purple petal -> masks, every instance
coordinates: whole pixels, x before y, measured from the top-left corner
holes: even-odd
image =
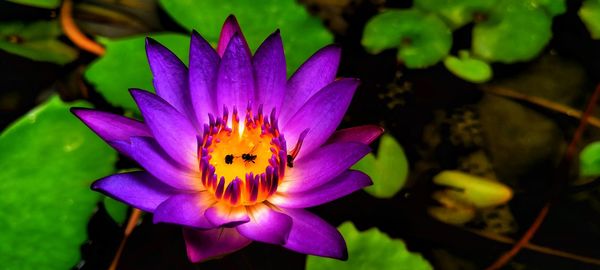
[[[307,254],[325,257],[335,258],[345,260],[347,259],[347,250],[345,242],[341,234],[332,226],[317,216],[303,209],[281,209],[294,220],[292,226],[287,242],[283,246],[291,250],[302,253]]]
[[[257,204],[257,205],[249,209],[251,218],[249,222],[242,224],[236,227],[240,234],[252,240],[273,244],[282,245],[286,242],[292,225],[292,219],[287,215],[274,210],[263,204]]]
[[[141,210],[148,212],[153,212],[157,206],[176,193],[176,190],[164,184],[146,172],[131,172],[129,173],[115,174],[96,181],[92,184],[92,189],[103,193],[109,196]]]
[[[210,223],[211,223],[216,227],[231,227],[239,225],[250,221],[246,208],[243,206],[232,207],[225,203],[218,203],[213,206],[207,209],[204,214]]]
[[[317,149],[311,153],[293,162],[293,167],[286,171],[286,175],[277,190],[285,193],[290,192],[300,192],[312,189],[328,182],[332,179],[348,169],[354,164],[371,151],[370,147],[362,143],[346,142],[340,142],[327,145]]]
[[[148,60],[153,76],[153,82],[157,95],[166,101],[174,107],[180,112],[185,115],[192,115],[188,85],[188,71],[184,63],[172,52],[152,38],[146,38],[146,51]]]
[[[244,119],[246,109],[248,102],[254,99],[254,83],[253,70],[250,57],[244,51],[243,38],[236,34],[232,38],[223,57],[219,66],[217,88],[217,106],[220,108],[225,105],[231,109],[234,105],[241,112],[240,119]]]
[[[191,40],[189,66],[189,80],[191,99],[194,110],[195,110],[196,120],[200,127],[206,122],[209,112],[216,116],[218,111],[215,105],[216,94],[214,90],[216,80],[216,76],[220,57],[206,40],[195,31],[193,30]]]
[[[270,112],[274,107],[279,110],[285,92],[286,76],[286,64],[283,46],[279,30],[278,30],[266,39],[257,50],[254,56],[253,61],[254,72],[256,81],[256,87],[255,91],[256,105],[264,104],[264,112]]]
[[[184,228],[183,233],[186,245],[187,253],[190,260],[195,263],[222,256],[238,250],[246,246],[252,242],[250,240],[242,236],[233,228],[221,228],[209,230],[197,230]]]
[[[142,166],[147,171],[163,182],[175,188],[183,190],[190,190],[197,191],[203,189],[201,182],[200,183],[201,176],[197,168],[186,168],[175,162],[172,158],[168,156],[155,140],[145,137],[132,137],[131,140],[132,158]]]
[[[344,142],[357,142],[369,145],[371,143],[381,135],[385,131],[382,127],[374,125],[364,125],[362,126],[352,127],[336,131],[330,138],[327,143]]]
[[[124,154],[130,156],[130,152],[128,146],[130,137],[137,136],[151,136],[150,130],[141,122],[118,115],[110,113],[82,108],[72,108],[71,112],[77,116],[83,122],[98,135],[112,146]]]
[[[173,159],[189,168],[194,168],[198,166],[197,153],[197,141],[195,129],[185,117],[165,101],[159,97],[149,92],[133,89],[131,93],[139,107],[146,123],[157,141],[160,145]]]
[[[292,208],[307,208],[323,204],[345,196],[372,184],[371,179],[365,174],[359,171],[350,170],[343,173],[337,177],[322,185],[306,191],[296,193],[288,192],[278,192],[269,198],[269,202],[270,202],[279,207]]]
[[[334,46],[328,46],[319,50],[304,63],[292,76],[287,83],[285,95],[283,101],[284,106],[282,106],[279,117],[281,124],[290,119],[307,101],[312,96],[324,87],[332,82],[335,78],[340,60],[341,52],[341,48]]]
[[[248,45],[244,37],[241,29],[234,15],[230,15],[226,20],[222,28],[220,35],[219,41],[217,47],[217,52],[219,56],[223,57],[230,41],[235,34],[238,34],[241,38],[243,42],[243,46],[246,53],[250,58],[251,53]]]
[[[194,193],[179,194],[171,197],[156,207],[153,218],[154,223],[164,222],[202,229],[210,229],[215,227],[204,217],[204,211],[209,207],[216,202],[213,196],[205,191],[204,192]]]
[[[308,128],[309,130],[305,138],[298,156],[299,157],[309,153],[314,149],[323,144],[331,135],[335,130],[341,121],[352,99],[352,97],[359,83],[358,79],[342,79],[333,82],[324,88],[308,100],[288,122],[284,124],[282,129],[288,144],[288,149],[293,149],[301,133]]]

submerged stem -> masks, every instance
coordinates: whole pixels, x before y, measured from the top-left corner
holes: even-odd
[[[126,227],[124,233],[123,239],[122,239],[115,255],[108,269],[109,270],[116,270],[118,263],[125,245],[129,236],[133,231],[137,224],[142,213],[142,211],[138,209],[134,208],[130,216]]]

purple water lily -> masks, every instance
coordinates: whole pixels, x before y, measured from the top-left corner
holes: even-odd
[[[196,32],[192,32],[189,65],[189,69],[170,51],[152,39],[147,39],[146,48],[157,94],[135,89],[130,91],[144,118],[144,123],[117,115],[88,109],[73,109],[74,114],[114,148],[137,162],[145,171],[117,174],[95,181],[92,188],[144,211],[153,213],[154,222],[164,222],[182,225],[188,256],[193,263],[224,255],[244,247],[253,241],[276,244],[301,253],[343,259],[347,257],[345,242],[336,229],[315,215],[303,209],[329,202],[372,184],[367,174],[348,169],[371,150],[368,145],[381,134],[382,129],[376,126],[363,126],[336,131],[359,83],[357,79],[335,78],[340,58],[340,49],[334,46],[325,47],[314,54],[287,81],[285,58],[279,30],[269,36],[256,51],[253,57],[234,16],[230,16],[224,24],[216,51]]]

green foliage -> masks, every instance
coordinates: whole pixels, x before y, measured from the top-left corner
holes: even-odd
[[[424,68],[435,64],[448,54],[452,43],[452,38],[450,29],[437,17],[431,14],[427,14],[415,9],[407,10],[387,10],[377,15],[368,22],[363,33],[362,44],[370,53],[378,53],[383,50],[398,47],[398,51],[397,58],[410,68]]]
[[[501,0],[491,11],[487,20],[476,25],[473,31],[472,49],[475,55],[488,61],[495,62],[512,63],[520,61],[526,61],[531,59],[538,55],[551,38],[552,34],[551,29],[552,19],[547,14],[545,10],[531,4],[531,1],[515,0]]]
[[[129,88],[138,88],[146,90],[153,91],[152,76],[147,60],[145,50],[145,39],[146,35],[114,40],[108,40],[104,42],[107,49],[105,55],[97,59],[85,72],[85,78],[97,87],[96,88],[108,101],[114,105],[123,107],[139,113],[138,109],[128,91]],[[149,35],[174,52],[180,59],[187,63],[190,39],[186,35],[171,33],[162,33]]]
[[[498,0],[420,0],[415,0],[414,3],[415,7],[431,12],[434,12],[442,18],[454,29],[458,28],[473,21],[475,14],[485,14],[491,9]]]
[[[565,13],[567,8],[565,0],[531,0],[529,1],[533,4],[532,5],[541,7],[546,10],[547,14],[551,16],[554,16],[559,15]]]
[[[600,142],[595,142],[588,145],[581,151],[580,156],[580,174],[583,176],[596,176],[600,175]]]
[[[579,12],[579,16],[586,26],[591,35],[593,39],[600,39],[600,0],[585,0]]]
[[[372,186],[365,188],[365,191],[378,198],[391,198],[400,190],[405,183],[407,178],[409,169],[407,160],[400,144],[390,135],[383,134],[377,153],[377,159],[373,154],[369,154],[362,159],[356,164],[352,168],[363,172],[370,176],[374,183]]]
[[[160,4],[173,19],[189,30],[195,29],[214,45],[218,42],[219,34],[224,21],[229,14],[234,14],[239,22],[250,47],[256,49],[268,35],[274,32],[276,28],[280,28],[286,54],[288,73],[292,72],[311,55],[317,50],[333,41],[332,35],[322,25],[320,20],[309,15],[304,7],[294,1],[267,0],[259,1],[233,0],[226,1],[214,0],[205,0],[201,1],[191,0],[160,0]]]
[[[492,75],[492,70],[490,66],[487,62],[479,60],[480,59],[471,58],[468,51],[459,51],[459,57],[449,56],[444,60],[444,64],[448,70],[452,72],[456,76],[468,81],[475,83],[482,83],[487,81],[491,79]]]
[[[110,148],[69,112],[70,105],[87,107],[87,103],[64,104],[58,97],[54,97],[14,123],[0,135],[0,203],[0,231],[2,235],[0,243],[0,269],[69,269],[79,261],[79,247],[87,237],[86,229],[88,220],[92,214],[101,195],[90,190],[89,186],[93,180],[110,174],[117,157],[116,152]]]
[[[118,224],[123,224],[125,221],[127,217],[128,206],[125,204],[119,201],[113,199],[109,197],[105,196],[103,199],[103,203],[106,210],[109,216]]]
[[[57,8],[60,4],[62,0],[8,0],[6,1],[13,2],[19,4],[48,9],[53,9]]]
[[[442,171],[433,178],[433,182],[437,184],[449,188],[444,192],[444,196],[455,201],[459,201],[463,204],[472,205],[478,208],[483,208],[495,206],[507,203],[512,197],[512,190],[508,187],[500,182],[487,179],[459,171],[448,171]]]
[[[308,256],[306,267],[307,270],[320,270],[324,269],[347,270],[394,269],[397,270],[429,270],[434,268],[420,254],[410,252],[402,240],[398,239],[393,239],[375,228],[370,229],[362,232],[358,231],[351,222],[346,222],[338,227],[347,243],[349,259],[346,261],[341,261],[333,259],[313,256]]]
[[[37,61],[50,62],[62,65],[70,62],[77,58],[78,51],[56,39],[62,34],[58,21],[38,21],[27,24],[15,21],[16,22],[5,22],[0,24],[0,49],[24,57]]]

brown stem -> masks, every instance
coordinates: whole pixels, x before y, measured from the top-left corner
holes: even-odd
[[[90,39],[84,34],[80,30],[75,23],[72,15],[73,5],[72,0],[64,0],[60,10],[60,23],[65,34],[76,46],[84,50],[99,56],[105,54],[105,48],[99,44],[94,41]]]
[[[561,178],[556,178],[550,199],[549,200],[540,211],[532,224],[525,233],[508,252],[505,253],[501,256],[491,265],[485,269],[492,270],[499,269],[508,263],[524,246],[528,244],[531,239],[535,234],[546,217],[555,194],[559,189]],[[600,84],[599,84],[590,98],[576,130],[564,156],[561,168],[568,169],[571,162],[577,150],[577,145],[580,140],[587,125],[594,108],[596,107],[596,103],[600,94]]]
[[[138,209],[134,208],[129,218],[127,225],[125,229],[123,238],[120,243],[120,244],[111,264],[108,269],[111,270],[116,270],[116,268],[127,240],[129,236],[132,232],[136,226],[139,220],[142,213],[142,211]]]
[[[488,85],[485,85],[480,88],[483,92],[499,96],[517,100],[523,101],[554,111],[558,112],[577,119],[582,119],[583,112],[565,105],[555,102],[549,100],[544,98],[534,96],[530,96],[513,90],[508,88],[501,87]],[[593,116],[588,117],[588,123],[593,126],[600,128],[600,119]]]

